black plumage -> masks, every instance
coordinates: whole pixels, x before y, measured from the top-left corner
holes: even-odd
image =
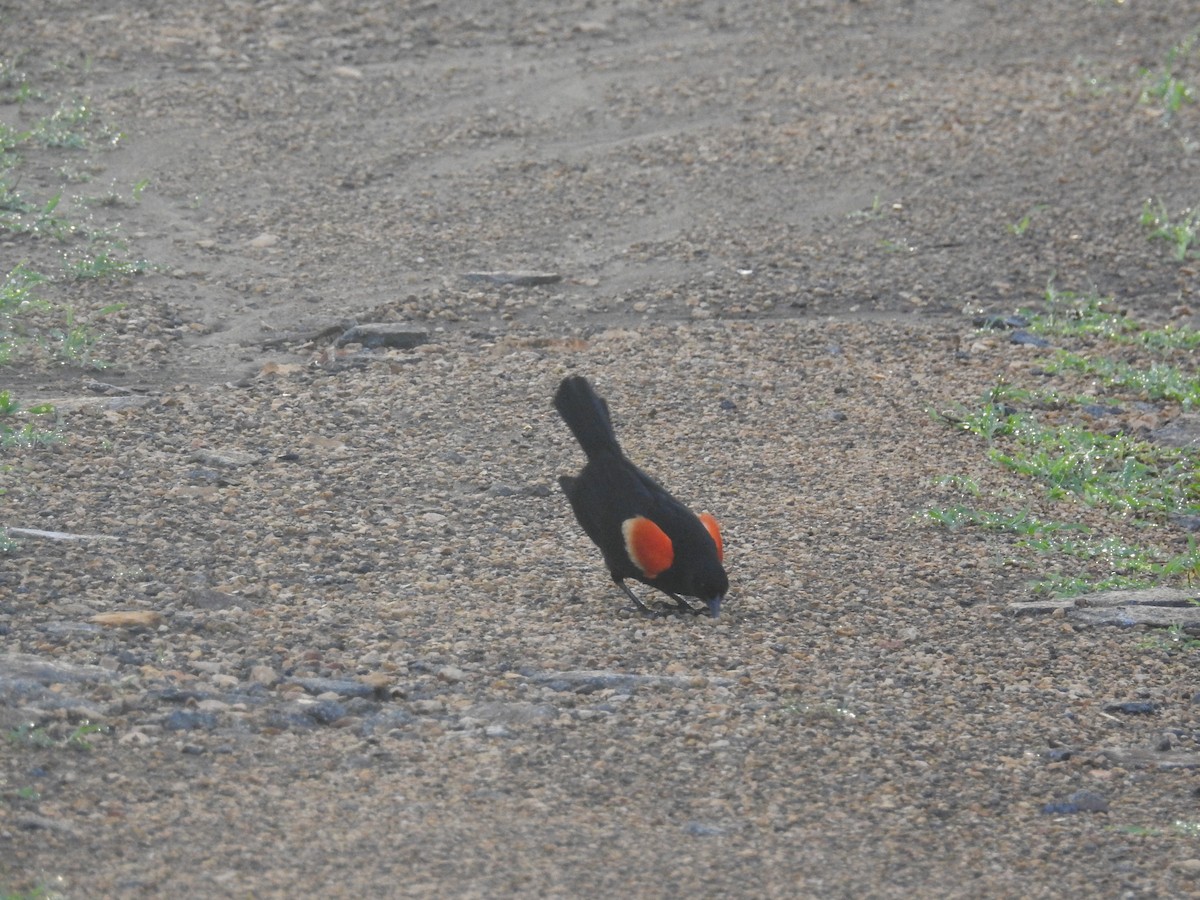
[[[578,476],[561,476],[559,481],[581,526],[601,551],[612,578],[642,612],[653,613],[623,582],[632,578],[669,595],[681,611],[700,612],[682,597],[699,598],[713,617],[717,617],[729,583],[722,562],[723,548],[716,520],[707,514],[697,516],[625,457],[616,438],[607,405],[585,378],[574,376],[562,380],[553,403],[587,455],[587,463]]]

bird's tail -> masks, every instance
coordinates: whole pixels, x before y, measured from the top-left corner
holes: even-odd
[[[621,453],[620,447],[617,441],[606,402],[595,391],[585,377],[573,376],[563,379],[554,397],[554,405],[582,447],[589,459],[601,452]]]

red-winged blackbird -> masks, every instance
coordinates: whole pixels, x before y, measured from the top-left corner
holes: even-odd
[[[680,611],[700,613],[679,595],[701,599],[712,617],[717,618],[729,581],[722,565],[723,547],[717,521],[709,514],[695,515],[625,457],[615,436],[606,402],[595,392],[587,380],[577,376],[564,379],[555,394],[554,405],[582,447],[589,461],[577,477],[561,476],[558,480],[585,532],[600,549],[614,581],[642,612],[654,614],[623,582],[630,577],[659,590],[671,597]]]

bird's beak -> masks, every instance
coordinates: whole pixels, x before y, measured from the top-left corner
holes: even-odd
[[[723,595],[719,595],[706,601],[711,618],[717,619],[719,616],[721,605],[724,599]]]

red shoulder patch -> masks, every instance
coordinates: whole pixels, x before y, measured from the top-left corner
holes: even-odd
[[[723,542],[717,520],[709,513],[706,512],[699,515],[699,519],[710,535],[716,545],[718,560],[723,562]]]
[[[647,578],[654,578],[670,567],[674,556],[672,540],[660,527],[648,518],[639,516],[627,519],[622,524],[622,530],[626,551],[630,559]]]

